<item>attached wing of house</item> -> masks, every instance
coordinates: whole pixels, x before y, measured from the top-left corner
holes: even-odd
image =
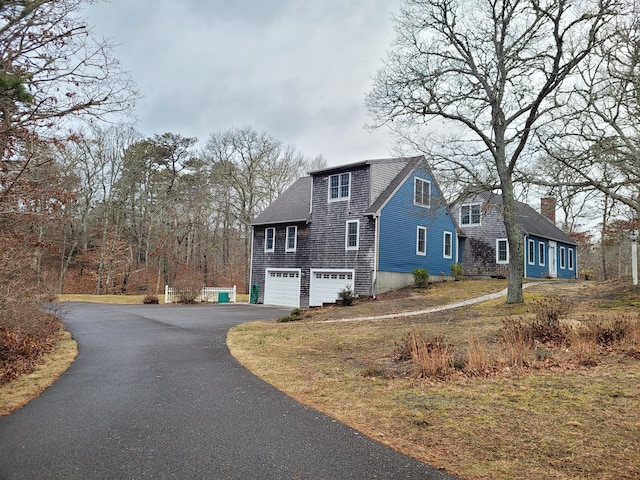
[[[502,218],[502,200],[500,195],[489,192],[484,192],[459,202],[451,208],[462,233],[460,244],[460,257],[465,273],[471,275],[506,275],[510,254],[504,224]],[[516,202],[516,214],[519,228],[523,238],[525,252],[524,265],[526,278],[577,278],[577,244],[572,238],[556,226],[554,222],[524,203]]]

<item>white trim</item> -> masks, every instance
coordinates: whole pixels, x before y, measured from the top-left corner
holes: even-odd
[[[275,236],[276,231],[275,227],[266,227],[264,233],[264,251],[267,253],[272,253],[275,251],[276,235]],[[268,248],[268,244],[267,240],[269,231],[271,231],[273,236],[272,237],[272,244],[271,248]]]
[[[535,240],[529,239],[527,241],[527,263],[530,265],[535,265]]]
[[[538,265],[541,266],[545,266],[546,262],[546,246],[545,242],[541,241],[538,245]]]
[[[328,189],[327,193],[328,197],[328,202],[333,202],[349,200],[350,199],[350,195],[352,183],[351,172],[343,172],[341,173],[333,174],[328,176]],[[332,199],[331,192],[332,187],[331,180],[332,177],[338,177],[338,186],[337,184],[338,192],[338,196]],[[346,196],[341,195],[343,186],[341,181],[343,175],[348,175],[348,192]]]
[[[559,268],[563,270],[567,269],[566,268],[566,249],[564,246],[560,246],[559,249],[559,253],[560,263]]]
[[[414,205],[419,207],[426,208],[430,208],[431,204],[431,181],[417,176],[415,176],[414,179],[413,197],[413,201]],[[416,202],[416,188],[417,182],[422,182],[427,184],[428,186],[427,199],[427,203],[420,203]],[[424,191],[422,191],[423,200],[424,198]]]
[[[287,226],[285,232],[285,251],[288,252],[295,252],[297,248],[297,226]],[[290,228],[294,230],[293,243],[293,247],[289,247],[289,232]]]
[[[499,264],[509,264],[509,258],[510,254],[509,249],[508,239],[504,238],[500,238],[496,239],[496,263]],[[499,260],[499,246],[500,242],[504,242],[506,246],[506,261],[504,260]]]
[[[347,220],[345,224],[345,250],[349,251],[354,250],[359,250],[359,219],[351,220]],[[356,224],[356,246],[349,246],[349,224],[354,223]]]
[[[467,203],[460,206],[459,214],[459,218],[460,226],[480,226],[482,221],[482,202],[474,202],[472,203]],[[477,206],[479,207],[479,212],[478,214],[479,220],[476,224],[472,222],[473,217],[472,212],[472,207]],[[463,216],[462,211],[464,207],[469,207],[469,223],[463,223],[462,218]]]
[[[574,270],[575,266],[574,254],[574,250],[572,247],[568,247],[567,254],[568,255],[567,268],[569,270]]]
[[[427,228],[423,226],[417,226],[416,233],[416,255],[422,256],[426,256],[427,252]],[[424,233],[424,251],[420,251],[420,232],[423,231]]]
[[[444,231],[443,234],[443,258],[448,259],[452,259],[453,257],[453,236],[452,232],[448,231]],[[446,241],[447,235],[450,239],[450,252],[448,256],[446,253]]]

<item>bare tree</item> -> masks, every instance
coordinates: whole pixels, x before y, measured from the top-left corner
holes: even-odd
[[[556,102],[566,104],[562,117],[558,116],[540,131],[539,135],[544,137],[548,162],[553,161],[568,174],[564,178],[543,180],[538,183],[563,185],[567,187],[598,190],[615,201],[628,206],[634,211],[637,219],[640,215],[640,13],[637,4],[634,10],[607,25],[605,39],[578,68],[579,76],[569,88],[559,90],[556,94]]]
[[[29,169],[39,166],[38,158],[32,155],[34,142],[44,142],[65,137],[65,127],[72,120],[102,118],[106,115],[130,110],[138,94],[129,77],[111,55],[112,46],[108,41],[96,39],[79,15],[83,0],[12,0],[0,3],[0,171],[3,175],[3,188],[0,197],[1,202],[21,176]]]
[[[98,266],[95,293],[104,293],[106,266],[111,259],[114,243],[120,236],[123,229],[124,217],[122,209],[117,201],[115,188],[123,173],[125,155],[128,148],[141,138],[139,133],[132,128],[124,125],[101,128],[96,126],[75,135],[66,142],[60,145],[58,162],[67,174],[75,176],[78,181],[74,194],[75,201],[65,209],[64,242],[60,249],[60,292],[63,292],[66,274],[69,267],[79,253],[88,254],[89,244],[98,250],[97,259]]]
[[[601,32],[619,8],[617,0],[511,0],[405,0],[396,22],[397,38],[386,65],[377,75],[374,87],[368,98],[368,107],[380,125],[391,122],[410,127],[420,124],[447,129],[455,133],[441,136],[428,149],[433,153],[434,167],[447,173],[464,172],[465,177],[484,186],[492,185],[501,189],[504,222],[510,250],[508,303],[522,303],[523,247],[516,220],[514,185],[519,179],[518,165],[525,161],[532,146],[534,129],[548,120],[552,111],[563,107],[554,103],[553,93],[564,84],[584,61],[592,50],[602,43]]]
[[[225,229],[232,228],[232,222],[240,231],[244,242],[243,255],[246,287],[248,287],[251,242],[250,225],[254,218],[304,172],[306,166],[303,158],[293,147],[285,145],[271,135],[248,128],[234,129],[211,135],[208,141],[203,155],[210,165],[212,185],[222,196],[218,196],[219,213],[224,216]]]

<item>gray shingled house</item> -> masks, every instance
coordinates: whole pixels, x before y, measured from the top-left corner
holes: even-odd
[[[299,179],[252,222],[252,236],[251,285],[258,290],[258,301],[262,303],[306,308],[336,301],[341,290],[348,289],[359,295],[372,296],[413,283],[412,269],[425,268],[431,272],[450,272],[450,264],[456,260],[458,234],[447,205],[424,158],[420,157],[371,160],[324,169]]]

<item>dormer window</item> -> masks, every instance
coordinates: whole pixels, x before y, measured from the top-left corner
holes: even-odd
[[[462,205],[460,211],[460,224],[464,226],[473,226],[481,224],[481,203],[473,204]]]
[[[430,188],[431,184],[429,181],[416,177],[414,180],[414,204],[419,206],[428,207],[430,206]]]
[[[350,196],[350,173],[343,173],[339,174],[334,174],[329,177],[329,200],[334,201],[348,199]]]

